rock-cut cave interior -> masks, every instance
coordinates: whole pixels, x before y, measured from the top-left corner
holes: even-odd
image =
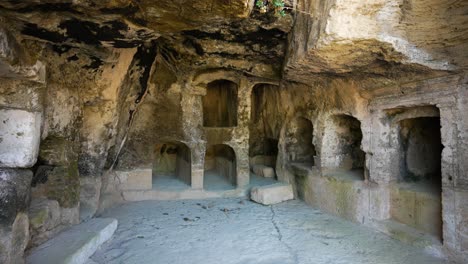
[[[0,264],[103,264],[107,263],[208,264],[300,264],[351,263],[393,264],[468,263],[468,0],[59,0],[1,0],[0,5]]]

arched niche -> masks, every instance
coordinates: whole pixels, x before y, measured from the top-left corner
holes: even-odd
[[[204,189],[220,190],[229,189],[235,188],[237,184],[237,174],[236,155],[234,151],[230,146],[223,144],[219,144],[217,145],[211,145],[206,149],[205,158],[204,171],[205,169],[204,178]]]
[[[361,144],[363,136],[361,128],[361,123],[359,120],[352,116],[344,114],[338,114],[330,117],[325,128],[325,135],[322,144],[322,166],[328,169],[337,169],[345,171],[354,171],[356,176],[363,180],[364,180],[365,157],[365,153],[361,148]]]
[[[314,157],[316,154],[315,146],[313,144],[313,125],[311,121],[306,118],[302,117],[296,117],[290,122],[286,132],[285,145],[285,151],[289,162],[298,164],[302,164],[308,167],[314,166]]]
[[[399,222],[435,236],[441,241],[443,240],[441,195],[442,191],[442,153],[443,147],[442,142],[440,114],[438,108],[431,106],[423,106],[399,109],[394,109],[387,111],[398,140],[397,144],[399,161],[395,166],[399,167],[393,171],[400,173],[397,178],[398,182],[392,195],[390,210],[391,218]]]
[[[191,152],[188,146],[181,142],[171,141],[173,142],[164,142],[156,144],[154,153],[153,172],[153,186],[160,188],[164,188],[163,184],[174,182],[175,179],[189,186],[191,185]]]
[[[237,83],[227,80],[216,80],[207,84],[206,89],[206,95],[202,97],[203,111],[203,127],[233,127],[237,126],[238,89]]]
[[[419,117],[417,118],[412,118],[399,121],[400,133],[399,137],[400,141],[400,173],[400,181],[413,182],[427,181],[439,187],[441,183],[441,155],[443,147],[441,142],[440,121],[440,117]]]

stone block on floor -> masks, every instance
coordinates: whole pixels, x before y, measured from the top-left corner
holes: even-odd
[[[257,187],[252,188],[251,193],[251,200],[264,205],[270,205],[280,203],[289,200],[294,199],[293,189],[291,184],[281,183],[274,184],[265,186]]]

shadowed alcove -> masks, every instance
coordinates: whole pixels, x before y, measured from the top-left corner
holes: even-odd
[[[286,135],[286,139],[285,149],[289,163],[294,168],[295,174],[295,185],[299,199],[304,199],[304,194],[306,186],[306,182],[307,172],[310,171],[315,164],[314,159],[316,152],[315,147],[313,144],[313,131],[314,131],[312,122],[308,119],[303,117],[295,117],[290,123]]]
[[[208,147],[206,151],[205,157],[204,174],[204,189],[209,190],[221,190],[232,189],[236,187],[237,181],[236,156],[234,150],[230,146],[222,144],[217,145],[213,145]]]
[[[273,182],[277,177],[275,170],[278,153],[278,140],[281,127],[282,113],[280,105],[281,101],[280,89],[278,85],[262,83],[258,83],[252,88],[251,97],[251,116],[249,146],[249,160],[252,173],[250,179],[252,183],[264,182],[269,183]]]
[[[399,171],[398,184],[392,192],[391,215],[392,219],[437,237],[441,242],[443,238],[442,232],[441,177],[441,158],[443,146],[441,142],[440,120],[438,108],[434,107],[420,107],[407,109],[397,117],[396,125],[398,129],[399,167]]]
[[[203,127],[233,127],[237,126],[237,101],[238,91],[237,84],[227,80],[218,80],[207,84],[206,93],[202,100],[203,106]]]
[[[157,144],[155,150],[155,158],[153,164],[153,188],[159,189],[172,188],[188,188],[191,184],[191,151],[186,145],[180,142],[168,142]]]
[[[326,134],[323,141],[322,150],[324,154],[324,167],[326,167],[334,173],[344,172],[346,176],[351,176],[354,178],[364,180],[365,157],[365,153],[361,148],[361,143],[363,136],[361,128],[361,123],[359,120],[352,116],[344,114],[339,114],[331,117],[325,132]]]
[[[315,146],[313,144],[313,125],[311,121],[303,117],[298,117],[293,119],[288,129],[287,136],[286,152],[288,156],[288,160],[292,163],[301,164],[308,167],[312,167],[314,164],[314,157],[316,154]]]

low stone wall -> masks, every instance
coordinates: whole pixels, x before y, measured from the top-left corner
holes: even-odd
[[[355,222],[372,225],[372,222],[390,219],[409,226],[440,239],[441,238],[442,226],[441,204],[440,195],[420,188],[410,188],[400,185],[387,185],[367,184],[363,181],[346,173],[328,174],[322,177],[318,171],[305,171],[295,170],[297,188],[298,196],[311,205],[321,210]]]
[[[440,239],[442,236],[442,222],[441,193],[436,193],[436,190],[424,190],[418,189],[418,183],[414,183],[409,187],[398,185],[391,186],[391,206],[390,213],[392,219],[427,233],[435,236]]]
[[[298,180],[298,193],[302,194],[305,201],[309,204],[321,210],[346,219],[364,224],[374,220],[379,220],[384,219],[387,215],[386,208],[388,207],[389,191],[387,187],[380,187],[374,184],[368,185],[360,179],[344,173],[333,174],[331,173],[326,176],[320,176],[318,171],[295,171],[296,179],[303,178],[302,184]]]
[[[115,174],[118,179],[119,183],[119,188],[122,190],[148,190],[152,189],[152,169],[136,169],[129,171],[115,171]]]

